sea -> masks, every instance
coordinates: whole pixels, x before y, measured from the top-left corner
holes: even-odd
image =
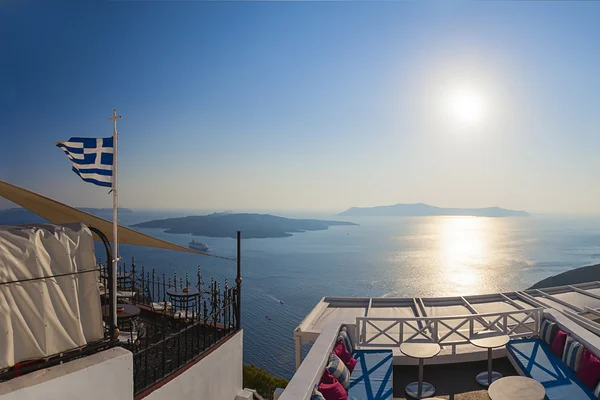
[[[242,292],[242,325],[244,329],[244,362],[254,364],[275,375],[290,379],[295,370],[293,331],[314,306],[325,296],[358,296],[425,297],[481,294],[525,289],[542,279],[577,267],[600,263],[600,217],[544,215],[515,218],[452,217],[345,217],[322,213],[278,213],[283,216],[348,221],[359,225],[332,227],[326,230],[297,233],[290,237],[266,239],[243,239],[241,256]],[[121,245],[120,253],[128,263],[134,258],[137,266],[155,270],[159,274],[184,276],[186,272],[194,278],[199,265],[205,282],[212,278],[234,284],[237,266],[234,262],[193,254],[127,245]],[[236,254],[235,238],[196,237],[186,234],[170,234],[158,229],[138,229],[142,232],[185,246],[193,238],[209,245],[211,253],[234,258]],[[134,210],[120,215],[120,224],[127,225],[155,219],[191,215],[202,215],[207,212],[181,211]],[[101,259],[105,253],[99,245],[96,253]]]

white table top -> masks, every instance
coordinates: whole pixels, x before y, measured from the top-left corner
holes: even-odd
[[[419,342],[421,341],[412,341],[410,342],[405,342],[401,343],[400,347],[400,351],[405,355],[412,358],[425,359],[431,358],[436,356],[442,350],[439,344],[427,341]]]
[[[546,392],[542,384],[531,378],[520,376],[508,376],[500,379],[494,382],[489,386],[488,393],[489,397],[493,400],[543,400]]]
[[[495,348],[503,346],[507,344],[510,340],[510,336],[494,331],[483,331],[472,335],[470,339],[470,343],[478,347],[483,348]]]

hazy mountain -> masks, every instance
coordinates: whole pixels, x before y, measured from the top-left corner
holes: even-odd
[[[509,210],[498,207],[476,208],[443,208],[420,203],[415,204],[400,204],[385,206],[367,207],[363,208],[359,207],[353,207],[337,215],[346,216],[474,216],[497,217],[526,216],[530,216],[530,214],[524,211]]]
[[[326,230],[331,226],[352,225],[357,225],[349,222],[319,220],[313,219],[294,219],[265,214],[242,213],[234,214],[216,213],[208,215],[154,220],[133,225],[139,228],[158,228],[165,229],[167,233],[188,233],[199,236],[220,237],[235,237],[237,231],[243,231],[243,238],[268,238],[293,236],[290,234],[307,231]]]
[[[9,208],[11,209],[0,210],[0,225],[13,225],[26,224],[43,223],[47,221],[30,211],[26,209],[22,208]]]
[[[13,208],[2,210],[0,210],[0,225],[15,225],[24,224],[45,223],[47,221],[27,209],[18,207],[19,208]],[[106,219],[112,219],[112,209],[98,208],[79,208],[80,210],[100,217]],[[119,213],[132,213],[132,210],[125,208],[119,208]]]

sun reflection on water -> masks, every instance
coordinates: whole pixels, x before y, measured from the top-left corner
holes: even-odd
[[[482,283],[486,279],[482,275],[481,266],[487,265],[490,243],[488,219],[479,217],[442,217],[440,221],[439,260],[442,267],[443,280],[450,292],[461,293],[468,293],[473,292],[473,287]]]

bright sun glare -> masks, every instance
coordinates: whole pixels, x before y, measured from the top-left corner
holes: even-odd
[[[445,101],[447,110],[451,117],[459,123],[467,125],[474,125],[480,123],[484,119],[486,111],[485,104],[485,100],[479,91],[469,88],[459,88],[449,92],[446,97]]]

